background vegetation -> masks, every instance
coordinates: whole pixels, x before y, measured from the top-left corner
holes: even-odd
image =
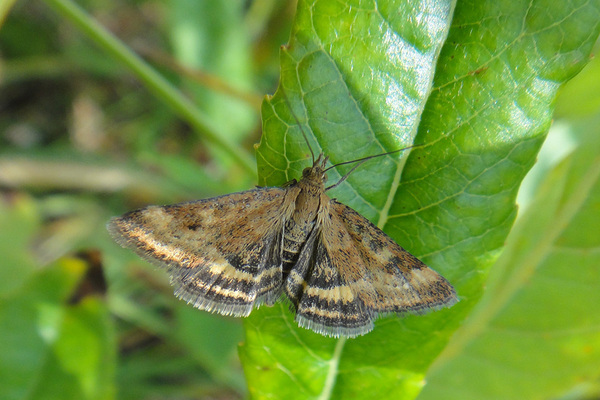
[[[274,1],[146,1],[112,2],[48,0],[0,3],[0,392],[9,399],[52,399],[267,398],[592,398],[600,396],[600,271],[600,123],[600,61],[589,57],[600,28],[599,1],[543,2],[346,2],[302,1],[298,4]],[[245,321],[202,313],[175,300],[166,276],[110,241],[104,227],[108,217],[148,204],[164,204],[246,189],[256,184],[254,144],[261,141],[257,153],[259,184],[276,185],[296,176],[308,162],[306,147],[280,94],[266,100],[259,116],[262,95],[275,92],[281,68],[282,83],[313,144],[339,162],[415,143],[427,145],[405,159],[387,158],[367,164],[333,194],[379,224],[402,245],[444,274],[456,287],[462,301],[453,308],[425,316],[381,319],[373,333],[355,340],[328,339],[296,327],[286,307],[261,308]],[[521,184],[545,139],[537,164]],[[516,225],[515,197],[518,190],[520,209]],[[557,96],[560,85],[577,74]]]

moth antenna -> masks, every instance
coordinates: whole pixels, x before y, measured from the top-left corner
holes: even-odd
[[[334,188],[338,186],[347,179],[349,175],[367,160],[362,160],[356,165],[347,173],[337,182],[334,184],[326,188],[325,191],[327,191]],[[333,168],[333,166],[328,168],[324,171],[326,171],[331,168]],[[345,162],[348,163],[350,162]]]
[[[389,152],[383,153],[362,158],[355,160],[348,161],[335,164],[325,169],[324,172],[326,172],[329,170],[338,166],[353,163],[358,163],[337,182],[330,186],[325,189],[326,191],[334,188],[338,186],[348,178],[350,174],[356,170],[360,166],[365,162],[371,159],[400,152],[410,149],[415,148],[422,147],[425,145],[411,145],[413,146],[408,146],[400,149]]]
[[[302,127],[302,126],[298,118],[294,112],[290,101],[283,87],[283,83],[282,85],[281,83],[279,88],[288,107],[302,134],[311,154],[313,165],[315,162],[315,158],[314,153],[311,147],[306,134]]]

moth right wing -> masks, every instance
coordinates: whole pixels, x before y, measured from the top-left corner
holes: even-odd
[[[169,269],[172,284],[176,286],[175,295],[201,309],[226,315],[247,316],[253,307],[262,303],[273,304],[280,296],[282,284],[281,256],[284,224],[293,211],[296,193],[294,188],[258,188],[248,191],[202,200],[166,206],[152,206],[127,213],[120,217],[113,218],[108,225],[109,232],[120,245],[131,249],[151,263]]]
[[[321,203],[328,205],[323,207],[320,226],[309,239],[298,260],[300,264],[292,270],[286,285],[295,279],[294,286],[304,288],[292,300],[296,310],[299,325],[325,335],[353,337],[367,333],[373,329],[373,322],[379,313],[422,313],[428,310],[452,306],[457,300],[455,290],[445,279],[402,248],[372,223],[352,209],[323,195]],[[294,276],[294,270],[301,272],[301,276]]]
[[[414,313],[418,314],[444,307],[450,307],[458,301],[454,288],[447,280],[400,246],[386,234],[361,215],[349,207],[332,200],[330,216],[332,225],[341,226],[344,233],[338,240],[344,243],[341,247],[333,245],[336,240],[325,240],[329,253],[336,264],[349,263],[350,268],[340,268],[342,278],[363,301],[366,306],[375,313]],[[352,249],[349,254],[343,253],[347,247]],[[342,260],[350,256],[353,260]]]

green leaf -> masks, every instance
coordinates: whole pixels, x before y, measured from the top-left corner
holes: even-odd
[[[80,303],[74,306],[54,310],[61,313],[61,322],[58,327],[59,335],[51,347],[43,368],[38,375],[38,382],[30,398],[41,399],[111,399],[115,397],[115,390],[114,379],[116,356],[116,345],[112,328],[112,320],[104,303],[97,298],[87,297]]]
[[[423,385],[426,370],[446,345],[448,338],[480,298],[488,270],[499,253],[516,216],[515,197],[521,181],[533,164],[550,124],[554,98],[560,85],[583,67],[599,29],[598,2],[491,1],[458,3],[454,11],[452,2],[337,2],[300,0],[290,43],[281,53],[281,84],[314,151],[325,151],[333,164],[417,144],[408,157],[392,155],[372,160],[354,172],[346,182],[329,193],[376,223],[401,245],[446,277],[455,287],[462,301],[454,307],[423,316],[389,317],[378,321],[373,332],[353,340],[327,338],[298,327],[284,305],[254,311],[245,324],[247,338],[240,351],[251,393],[256,398],[270,397],[299,398],[415,398]],[[260,184],[276,185],[300,176],[301,169],[310,165],[310,152],[280,91],[263,103],[263,138],[257,152]],[[333,182],[352,167],[342,165],[329,175]]]
[[[20,196],[15,199],[14,204],[10,204],[0,199],[0,253],[3,259],[2,264],[6,266],[13,266],[12,268],[5,267],[0,269],[0,296],[4,296],[23,285],[36,268],[36,263],[34,258],[29,251],[19,251],[26,250],[33,234],[39,227],[39,217],[33,201],[29,198],[25,196]]]
[[[223,381],[231,387],[235,387],[242,391],[246,388],[241,373],[234,373],[235,369],[239,370],[239,364],[235,352],[236,347],[242,338],[243,334],[239,320],[219,318],[207,313],[198,313],[196,309],[186,305],[177,307],[175,311],[176,322],[173,336],[189,354],[197,360],[198,364],[205,366],[207,371],[218,381]]]
[[[0,299],[0,351],[3,355],[0,361],[3,397],[7,399],[24,399],[28,398],[43,399],[108,399],[114,397],[114,370],[115,358],[112,325],[107,309],[103,302],[95,298],[85,298],[81,303],[70,305],[65,303],[81,277],[85,267],[80,260],[64,259],[35,274],[21,289]]]
[[[597,230],[600,225],[600,142],[596,128],[596,137],[581,146],[548,175],[528,212],[522,217],[509,237],[506,249],[491,273],[486,293],[465,324],[457,333],[434,365],[428,377],[428,384],[420,398],[427,399],[448,398],[447,393],[452,393],[452,398],[471,399],[551,398],[579,384],[597,379],[600,375],[600,319],[598,311],[600,279],[600,237]]]
[[[98,298],[86,297],[78,304],[70,304],[69,299],[83,276],[86,266],[82,260],[64,258],[41,269],[36,266],[32,256],[33,228],[40,225],[35,203],[28,197],[16,196],[12,205],[0,200],[0,232],[10,232],[12,237],[1,237],[0,242],[13,245],[2,249],[3,260],[0,270],[2,277],[8,280],[0,293],[0,383],[3,399],[109,399],[114,397],[114,366],[116,361],[112,325],[106,305]]]
[[[600,58],[595,57],[586,66],[578,76],[562,89],[556,108],[555,117],[569,118],[586,117],[594,114],[600,107],[600,79],[597,77],[600,76]],[[600,42],[596,46],[594,53],[597,54],[600,49]]]

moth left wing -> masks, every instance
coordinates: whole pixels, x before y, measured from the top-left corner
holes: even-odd
[[[262,303],[273,304],[280,295],[282,283],[281,252],[283,229],[285,221],[293,211],[295,191],[278,188],[258,188],[251,190],[208,199],[166,206],[152,206],[127,213],[120,217],[113,218],[108,225],[108,230],[119,244],[133,250],[139,255],[158,266],[168,268],[177,296],[198,308],[227,315],[247,316],[255,305]]]

